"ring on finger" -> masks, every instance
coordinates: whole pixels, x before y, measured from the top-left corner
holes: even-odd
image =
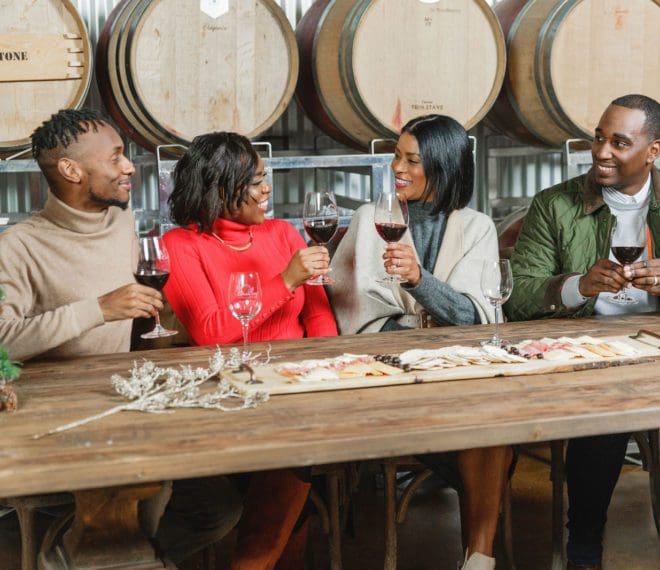
[[[653,285],[654,287],[657,286],[658,282],[658,276],[657,274],[653,276]]]

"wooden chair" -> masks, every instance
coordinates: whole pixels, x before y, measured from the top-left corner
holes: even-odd
[[[403,524],[406,518],[409,505],[413,495],[427,479],[433,475],[433,471],[421,463],[415,457],[396,457],[382,460],[381,464],[384,476],[385,510],[385,547],[384,570],[395,570],[397,566],[397,524]],[[505,490],[499,524],[498,534],[501,541],[501,553],[498,557],[499,567],[515,570],[513,552],[510,483]],[[398,485],[397,472],[406,471],[410,478],[409,482],[401,495],[397,500],[397,489]]]

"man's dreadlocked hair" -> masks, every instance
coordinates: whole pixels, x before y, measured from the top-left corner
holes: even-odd
[[[64,150],[71,144],[78,141],[78,136],[87,132],[90,127],[97,131],[99,125],[109,124],[109,120],[101,113],[97,111],[86,109],[75,110],[71,109],[64,109],[53,115],[32,133],[31,137],[32,143],[32,154],[38,161],[42,152],[54,149],[60,145]]]

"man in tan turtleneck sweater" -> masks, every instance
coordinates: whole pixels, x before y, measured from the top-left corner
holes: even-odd
[[[129,351],[132,318],[150,316],[163,306],[161,292],[136,283],[132,274],[132,259],[136,246],[133,214],[127,209],[134,166],[123,153],[124,145],[117,132],[97,112],[66,110],[58,113],[36,130],[32,137],[33,153],[51,188],[44,210],[0,234],[0,286],[5,290],[7,299],[0,321],[0,343],[6,346],[13,358],[22,360],[38,357],[62,357]]]
[[[99,112],[85,110],[63,110],[54,115],[32,134],[33,153],[51,189],[44,210],[0,234],[0,289],[5,289],[6,299],[0,319],[0,345],[5,345],[13,359],[60,358],[129,351],[132,319],[150,316],[163,307],[161,292],[134,282],[133,269],[137,247],[133,214],[127,209],[134,166],[124,154],[124,145],[118,133]],[[166,483],[162,493],[141,505],[141,521],[147,533],[154,534],[168,557],[176,563],[225,535],[237,522],[241,513],[240,498],[227,477],[207,477]],[[171,496],[165,515],[161,517],[171,491]]]

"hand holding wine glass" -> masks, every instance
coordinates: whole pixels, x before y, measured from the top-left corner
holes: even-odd
[[[303,222],[306,232],[313,241],[320,246],[324,246],[331,240],[337,229],[339,220],[337,207],[334,192],[327,190],[322,190],[306,193],[303,210]],[[318,275],[317,277],[307,280],[306,284],[315,285],[333,284],[334,280],[326,275]]]
[[[164,241],[159,237],[148,237],[139,239],[139,256],[136,269],[134,275],[138,283],[160,291],[165,285],[169,277],[170,270],[169,257],[166,250]],[[171,336],[177,334],[177,330],[170,330],[165,328],[161,325],[158,310],[154,314],[155,320],[155,325],[153,330],[141,335],[142,339],[153,339]]]
[[[499,323],[502,311],[502,306],[509,298],[512,292],[513,286],[513,280],[511,266],[508,259],[502,259],[500,260],[485,260],[482,267],[481,282],[481,289],[484,296],[495,309],[495,328],[493,336],[489,340],[481,342],[484,345],[497,346],[502,347],[503,341],[499,334]]]
[[[404,235],[408,227],[408,207],[407,202],[404,197],[399,196],[396,192],[381,192],[375,205],[374,222],[376,230],[382,239],[384,239],[388,244],[398,242]],[[378,279],[378,282],[386,284],[401,283],[406,281],[401,276],[389,274],[386,277]],[[396,266],[392,263],[392,267],[396,270]]]
[[[248,360],[249,355],[248,346],[248,330],[250,320],[258,314],[262,306],[262,295],[259,274],[255,272],[233,272],[230,276],[228,295],[229,304],[229,308],[233,316],[240,321],[242,330],[243,340],[243,349],[242,358],[244,362]]]
[[[647,229],[645,217],[640,216],[636,216],[625,223],[621,223],[616,217],[612,231],[611,250],[613,255],[621,265],[627,265],[636,261],[642,254],[644,250],[647,238]],[[635,304],[639,301],[627,294],[624,287],[616,295],[610,298],[610,301],[620,304]]]

